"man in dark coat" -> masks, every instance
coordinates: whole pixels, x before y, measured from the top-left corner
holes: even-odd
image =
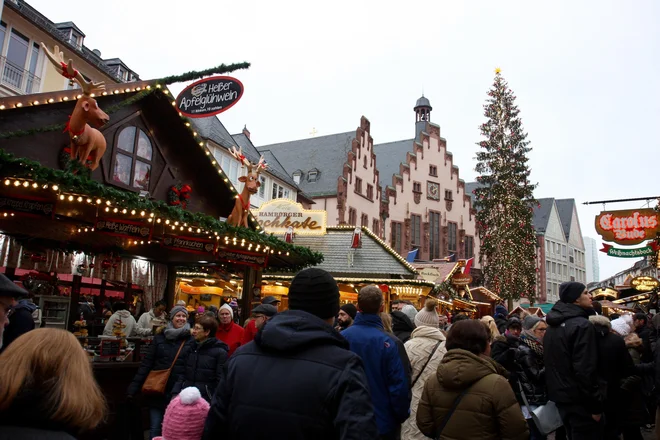
[[[307,439],[377,439],[377,430],[365,374],[361,359],[349,350],[348,342],[331,326],[339,309],[339,291],[336,281],[327,272],[317,268],[309,268],[298,273],[289,287],[289,310],[276,315],[259,330],[253,342],[239,348],[227,363],[223,377],[214,397],[205,427],[203,440],[274,439],[300,440]]]
[[[394,311],[391,313],[392,321],[392,330],[395,336],[403,343],[407,342],[410,339],[412,331],[417,327],[415,325],[406,314],[400,311]]]
[[[518,368],[516,364],[516,352],[520,344],[520,337],[522,330],[522,324],[520,320],[514,317],[508,320],[506,327],[506,331],[501,335],[495,338],[492,344],[491,353],[491,358],[497,362],[512,374],[510,381],[515,390],[517,387],[517,378],[514,374]]]
[[[509,313],[505,306],[501,305],[496,305],[494,318],[497,327],[500,334],[504,334],[506,330],[508,315]]]
[[[0,274],[0,349],[3,345],[5,327],[9,325],[11,317],[14,311],[14,307],[16,304],[16,298],[27,296],[27,291],[19,287],[3,274]]]
[[[602,439],[603,427],[601,420],[603,409],[602,395],[599,390],[598,375],[598,348],[595,328],[588,320],[588,311],[591,307],[591,296],[583,284],[576,282],[565,282],[560,285],[560,299],[548,314],[546,319],[549,327],[544,338],[544,357],[549,398],[556,403],[567,431],[573,440],[588,439]]]
[[[2,351],[11,343],[21,335],[35,329],[35,324],[33,314],[37,309],[39,307],[30,299],[26,295],[18,301],[18,304],[14,307],[10,322],[4,332]]]
[[[193,332],[196,342],[190,349],[186,357],[177,359],[177,369],[182,372],[172,390],[172,396],[180,393],[183,389],[193,386],[197,388],[204,399],[210,402],[215,392],[221,377],[224,365],[228,358],[228,346],[214,337],[218,327],[218,321],[213,316],[203,315],[195,325]]]

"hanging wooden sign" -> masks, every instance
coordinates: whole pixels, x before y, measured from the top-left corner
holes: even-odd
[[[603,248],[599,250],[605,253],[609,256],[617,257],[622,258],[636,258],[650,256],[655,254],[659,249],[658,245],[654,242],[649,242],[646,247],[629,249],[621,248],[617,248],[612,246],[608,244],[603,244]]]
[[[42,198],[29,197],[1,196],[0,199],[0,211],[5,211],[23,215],[43,217],[41,216],[53,218],[56,206],[56,201]]]
[[[238,79],[226,76],[216,76],[197,81],[184,89],[176,98],[176,105],[180,112],[187,117],[196,118],[208,117],[218,114],[227,110],[237,103],[242,96],[244,90],[243,85]]]
[[[639,209],[637,210],[622,210],[605,212],[601,212],[595,219],[595,227],[598,234],[602,236],[603,240],[622,245],[634,245],[650,239],[655,239],[658,232],[659,221],[658,214],[654,209]]]
[[[152,231],[151,227],[141,222],[121,219],[103,218],[99,217],[96,221],[95,228],[96,231],[104,234],[121,237],[145,240],[150,240]]]
[[[192,253],[205,254],[213,254],[215,250],[216,244],[214,241],[195,237],[179,236],[169,234],[165,234],[161,245],[162,247],[179,251]]]
[[[451,279],[451,283],[457,286],[462,286],[469,285],[472,281],[473,280],[471,275],[467,274],[457,273]]]
[[[657,288],[660,286],[660,282],[655,278],[648,276],[639,276],[631,279],[631,285],[635,290],[644,292],[648,292]]]
[[[216,258],[222,261],[241,264],[258,267],[265,267],[267,263],[268,258],[266,254],[246,252],[236,251],[237,250],[218,249],[216,253]]]

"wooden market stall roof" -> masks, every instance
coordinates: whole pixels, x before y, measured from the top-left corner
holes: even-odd
[[[24,240],[37,238],[44,245],[102,252],[119,248],[128,253],[158,260],[170,257],[159,247],[138,241],[128,250],[125,241],[95,233],[82,234],[78,231],[90,230],[89,213],[102,208],[110,215],[146,224],[145,219],[153,225],[157,223],[169,232],[210,239],[229,249],[246,250],[252,245],[268,256],[268,264],[280,270],[297,270],[303,267],[320,263],[324,259],[321,253],[287,243],[274,236],[264,234],[250,213],[250,228],[234,227],[217,219],[229,215],[238,193],[217,163],[203,138],[195,131],[190,121],[175,109],[170,91],[154,81],[112,85],[96,101],[112,117],[111,122],[101,129],[109,145],[99,168],[90,174],[80,167],[71,169],[61,165],[61,150],[69,143],[67,134],[61,132],[79,97],[80,89],[0,98],[0,105],[0,177],[5,184],[0,186],[5,192],[30,190],[36,195],[57,199],[61,211],[54,213],[60,227],[50,227],[42,220],[26,221],[24,216],[0,218],[4,231]],[[203,183],[197,186],[186,210],[167,204],[169,184],[159,184],[153,172],[154,190],[148,197],[115,186],[108,177],[116,131],[119,126],[132,118],[139,118],[153,138],[158,152],[174,161],[174,165],[167,164],[159,176],[171,180],[181,169],[186,170],[186,177]]]
[[[413,263],[413,267],[419,272],[422,278],[440,285],[450,280],[451,278],[462,266],[460,262],[453,262],[439,261],[437,262],[430,262],[426,263],[418,262]]]

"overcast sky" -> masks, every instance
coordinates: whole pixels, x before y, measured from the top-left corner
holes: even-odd
[[[655,153],[659,152],[660,84],[660,2],[652,0],[508,1],[352,1],[314,2],[310,1],[114,0],[105,7],[90,7],[90,0],[32,0],[28,2],[54,22],[73,21],[86,35],[85,46],[100,49],[104,58],[118,57],[145,79],[203,69],[223,63],[250,61],[252,68],[234,74],[246,85],[242,101],[219,117],[230,132],[237,133],[246,123],[256,146],[309,137],[314,127],[319,135],[355,130],[362,115],[369,118],[375,144],[413,137],[414,124],[413,106],[423,91],[433,106],[431,121],[439,124],[464,180],[473,181],[478,127],[484,120],[482,107],[498,66],[514,91],[531,147],[531,180],[539,183],[535,197],[576,198],[583,234],[599,239],[592,224],[602,205],[587,208],[582,202],[659,195]],[[608,257],[600,253],[601,279],[631,266],[635,260]],[[638,208],[645,203],[607,204],[608,209]]]

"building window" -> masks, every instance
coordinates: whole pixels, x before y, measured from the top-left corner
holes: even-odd
[[[430,252],[429,259],[432,260],[442,258],[441,254],[440,245],[440,222],[441,214],[436,212],[429,212],[429,228]]]
[[[457,251],[457,223],[449,222],[448,223],[448,251],[454,253],[458,252]]]
[[[357,223],[357,213],[355,209],[353,208],[349,208],[349,213],[348,224],[352,226],[355,226]]]
[[[418,246],[422,245],[421,244],[421,216],[412,214],[411,217],[411,244]]]
[[[569,248],[569,262],[573,264],[575,263],[575,252],[573,248]]]
[[[556,264],[555,262],[552,262],[552,269],[551,271],[553,275],[557,273]]]
[[[551,249],[549,240],[546,239],[545,242],[545,249],[547,253],[551,252]]]
[[[355,180],[355,192],[359,193],[360,195],[362,192],[362,179],[356,177]]]
[[[319,172],[317,169],[311,169],[307,174],[307,178],[308,182],[315,182],[318,180]]]
[[[391,222],[391,246],[394,250],[400,254],[402,253],[402,224],[398,222]]]
[[[453,194],[451,190],[445,190],[445,200],[452,201],[453,199]]]
[[[362,214],[361,219],[361,226],[364,227],[368,227],[368,215],[366,214]]]
[[[371,184],[367,184],[367,197],[368,199],[373,200],[373,187]]]
[[[290,198],[290,193],[289,189],[286,188],[279,184],[275,182],[273,182],[272,191],[272,199],[285,198],[287,199]]]
[[[421,193],[421,183],[417,182],[413,182],[413,192],[417,193]]]
[[[301,171],[297,171],[293,173],[293,179],[296,184],[300,184],[301,179],[302,175],[302,173]]]
[[[372,226],[372,232],[378,236],[380,235],[379,232],[379,220],[375,219],[373,219]]]
[[[562,258],[565,260],[567,256],[567,249],[566,245],[562,245]]]
[[[258,194],[260,198],[264,199],[265,197],[266,179],[266,177],[264,176],[259,176],[259,180],[260,184],[258,191]]]
[[[433,165],[430,165],[429,168],[429,175],[435,177],[437,177],[437,166]]]
[[[546,259],[546,276],[548,276],[550,272],[550,261],[547,261]]]
[[[367,168],[367,156],[365,155],[363,159],[363,166],[366,170]]]
[[[112,175],[113,181],[122,185],[140,190],[148,191],[152,164],[153,149],[151,141],[144,131],[134,126],[129,126],[122,129],[119,133],[116,144]]]
[[[465,236],[464,240],[465,254],[465,259],[469,259],[474,257],[474,238],[471,236]]]

